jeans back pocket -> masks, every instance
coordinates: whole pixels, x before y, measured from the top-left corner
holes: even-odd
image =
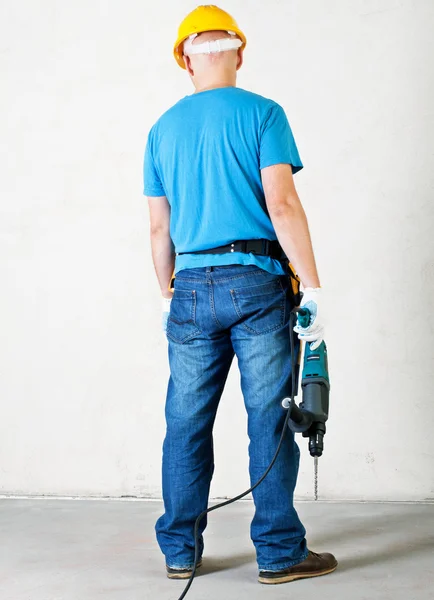
[[[230,290],[234,306],[244,328],[250,332],[257,335],[268,333],[282,327],[285,323],[286,293],[281,283],[280,277],[276,276],[272,280],[262,284]]]
[[[202,331],[196,324],[196,291],[181,290],[176,288],[172,299],[170,312],[167,324],[167,335],[172,341],[183,344]]]

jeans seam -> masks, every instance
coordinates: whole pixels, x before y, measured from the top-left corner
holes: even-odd
[[[194,562],[194,557],[191,562],[192,563],[180,565],[171,563],[166,557],[166,564],[168,568],[176,570],[180,570],[189,569],[193,568]]]
[[[279,278],[278,284],[279,284],[281,291],[283,295],[282,312],[282,318],[283,322],[285,322],[286,314],[286,300],[287,296],[285,288],[283,287],[281,278]]]
[[[256,275],[264,276],[268,275],[278,277],[278,275],[274,275],[270,273],[258,268],[258,271],[250,271],[237,275],[226,277],[221,277],[215,276],[215,272],[212,272],[212,276],[215,281],[227,281],[235,279],[239,279],[244,278],[250,276],[258,276]],[[181,277],[175,276],[175,280],[189,282],[195,281],[193,282],[207,283],[205,279],[185,277]]]
[[[302,563],[308,556],[309,552],[307,549],[300,559],[289,561],[285,563],[280,563],[277,565],[265,565],[267,566],[258,565],[259,570],[262,571],[278,572],[292,567]]]
[[[223,328],[217,317],[215,310],[214,296],[213,285],[211,281],[210,280],[209,291],[209,296],[211,311],[213,318],[218,326],[222,329],[224,329]]]
[[[197,327],[195,318],[196,308],[196,292],[194,289],[192,292],[193,301],[191,307],[191,320]]]
[[[263,270],[258,267],[258,271],[250,271],[241,274],[228,277],[216,277],[213,271],[213,278],[214,282],[223,282],[232,280],[239,279],[251,276],[255,276],[259,275],[263,277],[268,276],[279,277],[279,275],[275,275]],[[187,282],[207,283],[206,280],[197,278],[181,277],[175,276],[175,280]]]
[[[200,283],[205,283],[207,282],[202,279],[194,278],[183,278],[176,276],[175,277],[175,281],[193,282]]]
[[[257,271],[253,271],[255,272],[250,271],[243,274],[238,275],[229,277],[213,277],[214,282],[224,282],[233,280],[240,279],[251,276],[253,276],[269,274],[264,271],[261,270]]]
[[[283,295],[282,316],[283,323],[285,323],[286,322],[287,312],[288,290],[290,288],[285,288],[283,284],[282,283],[282,278],[279,278],[279,285],[281,289]],[[291,309],[292,311],[292,306]]]
[[[264,272],[251,272],[231,277],[220,278],[220,277],[217,278],[213,277],[213,283],[227,282],[233,280],[242,279],[249,276],[257,276],[258,274],[262,276],[266,275],[270,275],[270,273]],[[180,278],[176,277],[174,281],[184,282],[189,283],[187,282],[192,282],[201,284],[206,285],[207,281],[203,279],[184,278]],[[262,285],[261,283],[257,285]]]

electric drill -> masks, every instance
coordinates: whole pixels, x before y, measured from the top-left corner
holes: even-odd
[[[328,369],[327,348],[324,340],[317,349],[311,350],[311,343],[305,343],[301,386],[302,390],[302,401],[299,406],[288,398],[283,399],[282,406],[290,411],[290,417],[288,423],[289,428],[295,433],[302,433],[304,437],[309,438],[309,450],[311,455],[315,460],[315,501],[318,497],[318,458],[322,455],[324,446],[323,439],[326,432],[326,421],[328,420],[330,383]],[[303,327],[309,327],[310,313],[306,308],[297,309],[299,324]]]

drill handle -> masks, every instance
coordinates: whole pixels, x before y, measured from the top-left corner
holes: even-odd
[[[297,317],[298,325],[303,328],[305,328],[309,327],[310,323],[311,315],[310,311],[306,308],[298,308],[297,311]]]
[[[313,422],[313,416],[311,413],[301,409],[296,403],[289,398],[285,398],[282,402],[282,406],[290,412],[290,416],[288,421],[288,425],[291,430],[295,433],[303,433],[309,430]]]

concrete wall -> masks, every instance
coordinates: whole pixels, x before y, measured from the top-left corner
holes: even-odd
[[[160,299],[150,258],[147,208],[141,193],[141,166],[147,131],[161,112],[191,90],[188,78],[175,64],[170,51],[178,23],[196,2],[101,1],[41,2],[3,0],[0,10],[0,187],[0,403],[0,493],[71,495],[160,496],[160,451],[164,430],[163,406],[167,374],[165,339],[160,331]],[[233,13],[250,38],[239,85],[278,100],[287,110],[306,168],[296,179],[309,217],[325,291],[332,384],[331,415],[326,452],[321,462],[320,495],[329,499],[421,500],[434,497],[434,452],[432,443],[434,360],[433,109],[433,44],[434,6],[432,0],[295,0],[291,2],[226,0],[222,6]],[[234,494],[247,486],[247,443],[244,411],[235,370],[224,395],[216,429],[217,468],[212,493],[215,498]],[[312,465],[302,439],[303,459],[297,497],[312,497]]]

